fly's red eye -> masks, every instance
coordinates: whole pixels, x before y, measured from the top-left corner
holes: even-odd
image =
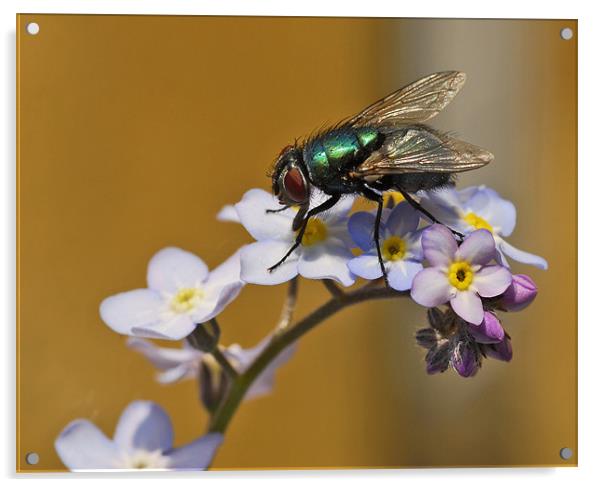
[[[283,179],[284,188],[289,198],[296,202],[304,202],[307,198],[307,189],[304,177],[300,170],[294,167],[287,170]]]

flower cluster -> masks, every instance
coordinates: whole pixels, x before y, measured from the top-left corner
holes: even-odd
[[[353,211],[354,197],[345,197],[329,210],[309,217],[304,234],[298,236],[297,207],[282,208],[274,196],[258,188],[246,192],[239,203],[222,208],[217,220],[240,223],[256,241],[243,246],[211,272],[203,260],[187,251],[172,246],[156,252],[148,264],[145,288],[118,293],[100,303],[100,318],[115,332],[129,336],[127,346],[143,355],[158,370],[157,381],[165,385],[192,378],[199,380],[201,401],[211,416],[221,413],[232,389],[240,388],[235,401],[266,395],[273,389],[276,370],[290,359],[301,332],[293,328],[290,341],[280,340],[290,323],[297,277],[333,281],[346,288],[363,279],[377,282],[348,294],[334,283],[327,283],[334,300],[352,302],[352,297],[381,287],[381,297],[408,296],[427,309],[428,326],[415,333],[418,344],[427,349],[427,373],[432,374],[452,368],[462,377],[474,376],[486,357],[510,362],[512,350],[509,336],[500,322],[500,313],[522,310],[534,300],[538,288],[529,276],[511,273],[508,258],[546,270],[548,264],[541,257],[519,250],[506,242],[516,224],[515,206],[487,187],[473,187],[460,190],[449,188],[419,196],[420,204],[439,220],[435,225],[397,194],[390,194],[380,222],[378,247],[375,241],[376,211]],[[56,440],[56,451],[69,469],[138,468],[207,468],[223,438],[218,429],[183,447],[173,449],[171,425],[165,412],[153,402],[135,401],[124,411],[112,441],[87,420],[79,419],[68,425]],[[236,343],[226,347],[219,343],[220,330],[216,318],[248,284],[273,285],[291,281],[284,321],[255,346],[246,350]],[[160,346],[148,339],[182,341],[179,348]],[[313,191],[311,209],[324,202],[328,195]],[[284,255],[286,260],[274,268]],[[292,249],[297,238],[301,244]]]
[[[376,248],[374,237],[376,212],[359,211],[351,214],[353,198],[344,199],[328,212],[311,217],[301,244],[284,263],[272,272],[268,270],[293,244],[296,234],[291,228],[296,212],[293,208],[272,212],[279,207],[277,199],[265,191],[255,189],[247,192],[239,203],[224,208],[218,217],[223,220],[241,223],[257,241],[241,249],[241,279],[245,282],[270,285],[287,281],[298,275],[312,279],[332,279],[344,286],[350,286],[359,278],[375,280],[383,277],[378,255],[378,249],[383,259],[389,287],[401,292],[409,292],[415,302],[428,308],[449,307],[445,314],[454,326],[438,327],[433,325],[433,310],[429,322],[437,342],[429,343],[428,372],[447,370],[449,363],[462,376],[473,376],[480,366],[482,357],[492,357],[509,361],[511,357],[510,338],[505,332],[498,318],[499,311],[517,311],[527,306],[537,295],[537,287],[527,275],[512,275],[507,257],[543,269],[547,269],[547,263],[543,258],[515,248],[506,241],[516,226],[516,209],[511,202],[502,198],[492,189],[481,186],[457,190],[451,187],[420,195],[420,204],[441,222],[432,224],[402,198],[391,198],[393,205],[383,210],[380,225],[380,249]],[[312,206],[316,206],[326,196],[320,195]],[[453,232],[464,237],[458,241]]]

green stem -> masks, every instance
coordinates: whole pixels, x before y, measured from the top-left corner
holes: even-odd
[[[211,353],[218,363],[222,368],[226,374],[231,378],[229,379],[235,380],[239,377],[239,373],[234,368],[230,362],[217,346]]]
[[[375,299],[385,299],[409,295],[408,292],[401,292],[386,288],[374,288],[366,287],[347,293],[342,293],[328,301],[291,327],[274,336],[271,342],[244,373],[239,375],[232,383],[227,396],[213,417],[209,427],[209,432],[225,432],[233,416],[237,410],[245,394],[254,381],[283,350],[326,319],[348,306]]]

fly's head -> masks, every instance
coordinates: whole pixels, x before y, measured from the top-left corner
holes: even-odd
[[[287,206],[307,206],[310,198],[310,186],[303,160],[302,152],[297,146],[287,146],[281,152],[276,161],[272,175],[272,187],[274,195],[278,198],[281,204]]]

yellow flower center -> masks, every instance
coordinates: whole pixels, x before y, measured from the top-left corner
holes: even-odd
[[[314,217],[308,221],[302,240],[302,246],[310,246],[314,245],[323,241],[327,238],[328,231],[326,226],[322,220],[318,218]]]
[[[169,457],[163,456],[160,450],[151,451],[139,450],[134,450],[136,451],[123,455],[116,463],[116,468],[135,469],[161,469],[169,467]]]
[[[464,216],[464,221],[476,229],[484,229],[488,230],[493,233],[493,229],[487,220],[472,212],[470,212]]]
[[[391,236],[384,241],[382,247],[381,247],[383,258],[388,261],[395,261],[403,259],[406,253],[406,244],[405,240],[397,236]]]
[[[396,191],[389,191],[384,194],[384,200],[383,202],[385,207],[395,206],[400,203],[404,201],[405,199],[401,193]]]
[[[204,295],[202,291],[198,288],[182,288],[173,297],[170,304],[171,310],[177,313],[185,313],[196,307],[202,299]]]
[[[472,282],[474,273],[469,263],[465,261],[459,261],[451,264],[448,270],[448,278],[451,285],[458,289],[462,291],[468,289]]]

